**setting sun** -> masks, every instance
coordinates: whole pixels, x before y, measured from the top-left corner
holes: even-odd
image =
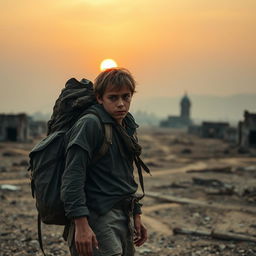
[[[112,59],[106,59],[102,61],[100,66],[100,70],[103,71],[106,69],[111,68],[117,67],[117,63]]]

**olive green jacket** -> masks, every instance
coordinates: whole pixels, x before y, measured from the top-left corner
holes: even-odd
[[[133,161],[120,152],[125,148],[120,149],[120,140],[114,128],[112,128],[112,142],[106,154],[95,163],[92,160],[99,150],[103,142],[103,129],[98,117],[93,115],[85,115],[77,121],[68,134],[68,139],[66,165],[62,181],[61,196],[64,203],[65,210],[67,218],[74,218],[84,216],[89,216],[91,210],[103,215],[110,210],[117,202],[130,196],[134,196],[139,186],[134,179],[133,170]],[[88,111],[95,111],[100,118],[103,124],[117,125],[115,121],[104,109],[101,105],[98,104],[91,107]],[[126,128],[128,135],[133,135],[138,127],[130,113],[125,117],[127,126]],[[136,203],[134,209],[134,214],[141,213],[140,204]]]

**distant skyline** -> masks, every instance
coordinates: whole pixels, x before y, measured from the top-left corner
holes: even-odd
[[[256,0],[218,0],[214,1],[196,0],[161,0],[157,1],[149,0],[132,1],[102,0],[60,0],[52,1],[48,0],[40,1],[26,0],[20,1],[10,0],[6,1],[0,0],[1,5],[0,16],[1,39],[0,44],[1,53],[0,64],[0,112],[25,112],[32,113],[38,111],[49,112],[65,83],[70,77],[94,79],[99,72],[100,63],[103,59],[112,58],[121,66],[128,68],[134,75],[138,83],[136,101],[144,101],[153,97],[181,97],[186,90],[190,95],[211,95],[224,96],[240,94],[256,94]]]

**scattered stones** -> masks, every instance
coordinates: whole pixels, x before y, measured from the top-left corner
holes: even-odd
[[[195,177],[192,178],[194,184],[202,186],[206,186],[219,187],[224,187],[224,183],[222,181],[215,179],[206,179]]]
[[[144,180],[148,191],[154,190],[179,197],[187,197],[191,199],[206,200],[209,204],[217,201],[224,206],[226,202],[249,206],[248,201],[254,199],[253,183],[255,179],[256,161],[252,158],[242,156],[241,167],[239,167],[239,160],[235,159],[234,152],[238,149],[229,149],[229,155],[224,155],[226,146],[218,149],[221,158],[216,160],[214,155],[209,159],[206,151],[215,147],[211,145],[205,147],[198,153],[197,142],[192,146],[188,139],[183,141],[183,137],[179,135],[175,151],[158,148],[150,142],[147,151],[148,157],[146,162],[156,169],[162,165],[164,171],[169,168],[173,169],[183,167],[187,164],[195,164],[190,167],[192,171],[179,173],[154,176]],[[32,198],[29,185],[19,184],[21,190],[3,190],[0,186],[0,216],[2,221],[0,232],[0,256],[20,256],[31,255],[42,256],[37,239],[37,213],[35,207],[35,202]],[[229,240],[219,240],[210,237],[191,235],[171,235],[162,236],[146,222],[148,229],[148,242],[136,249],[136,256],[211,256],[215,255],[228,256],[256,256],[255,244],[247,242],[237,242]],[[247,232],[253,236],[256,226],[250,218],[246,219],[246,211],[238,211],[233,216],[233,211],[227,213],[224,209],[220,210],[212,208],[208,210],[202,206],[191,206],[187,204],[181,204],[177,207],[161,209],[143,214],[172,227],[182,225],[190,227],[195,227],[197,231],[201,229],[210,230],[222,227],[227,232],[231,227],[234,232]],[[17,154],[18,157],[2,158],[2,151],[16,153],[15,149],[4,147],[0,153],[0,157],[5,160],[0,162],[0,173],[2,177],[2,181],[5,185],[18,184],[5,182],[4,180],[25,178],[21,175],[29,174],[24,170],[27,165],[26,156]],[[69,256],[68,248],[62,237],[62,227],[54,227],[42,224],[42,231],[44,248],[48,256]],[[207,179],[216,179],[223,183],[214,183],[203,186],[195,186],[191,181],[191,176]],[[235,185],[236,190],[233,197],[229,197],[225,193],[222,198],[214,196],[220,191],[226,189],[229,185]],[[157,204],[168,205],[165,201],[155,201],[145,196],[143,204],[150,206]],[[191,153],[179,154],[182,149],[192,148]],[[197,160],[203,163],[209,161],[209,165],[197,165]],[[161,146],[174,139],[163,139]],[[207,188],[211,188],[215,195],[206,193]],[[154,153],[148,153],[149,149]],[[225,162],[225,158],[231,162]],[[238,225],[243,222],[244,226]]]
[[[181,150],[181,154],[191,154],[192,152],[192,150],[188,148],[185,148]]]
[[[23,167],[27,167],[29,165],[27,160],[23,160],[18,163],[14,162],[12,165],[16,167],[20,167],[18,166]]]
[[[19,156],[22,154],[15,152],[10,151],[6,151],[2,153],[2,156],[7,157],[14,157]]]
[[[234,244],[227,244],[227,248],[232,249],[233,249],[237,246]]]
[[[37,240],[31,240],[29,243],[29,245],[33,246],[31,247],[39,248],[39,244]]]
[[[152,250],[148,248],[140,248],[137,250],[139,253],[140,254],[147,254],[152,252]]]
[[[6,172],[7,172],[7,168],[4,166],[0,166],[0,171],[1,173]]]
[[[199,218],[200,216],[201,215],[197,212],[194,212],[192,216],[194,217],[192,218]]]
[[[20,187],[14,185],[4,184],[2,185],[0,185],[0,190],[3,190],[16,191],[20,190]]]
[[[205,218],[204,216],[204,221],[208,222],[209,221],[212,219],[208,216],[206,216]]]
[[[226,249],[226,246],[224,244],[220,244],[219,247],[220,251],[222,251]]]

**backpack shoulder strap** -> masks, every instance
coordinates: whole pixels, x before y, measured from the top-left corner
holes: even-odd
[[[104,136],[102,144],[99,150],[95,155],[93,158],[92,163],[95,163],[106,154],[109,149],[109,148],[112,143],[112,125],[110,124],[102,124],[102,125],[104,128]]]
[[[43,248],[42,234],[41,229],[41,217],[39,213],[38,214],[37,222],[38,226],[38,240],[40,247],[41,250],[44,256],[46,256],[46,255]]]
[[[112,131],[112,125],[107,123],[106,124],[102,122],[101,117],[95,112],[93,111],[89,111],[84,114],[89,115],[91,115],[96,116],[99,123],[102,129],[103,133],[103,140],[102,145],[101,145],[99,150],[97,151],[93,157],[92,162],[92,164],[94,164],[101,158],[106,154],[109,149],[109,148],[112,143],[112,136],[113,138]]]

